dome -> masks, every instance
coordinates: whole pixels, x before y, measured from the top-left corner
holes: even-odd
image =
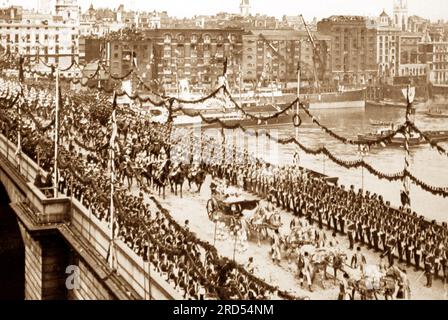
[[[386,13],[384,9],[383,10],[383,11],[380,15],[381,18],[385,18],[385,17],[389,18],[388,14]]]

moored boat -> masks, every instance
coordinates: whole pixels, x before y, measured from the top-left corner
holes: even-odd
[[[389,122],[377,120],[373,120],[371,119],[369,120],[370,124],[370,125],[375,126],[387,127],[391,127],[394,123],[393,122]]]
[[[448,113],[441,113],[428,111],[428,112],[425,113],[426,116],[433,118],[448,118]]]
[[[426,116],[433,118],[448,118],[448,111],[445,105],[435,105],[426,112],[425,113]]]
[[[372,142],[385,137],[391,135],[394,131],[393,127],[389,128],[385,128],[379,129],[373,133],[362,134],[358,134],[358,140],[365,142]],[[430,131],[425,131],[423,132],[426,137],[430,139],[434,142],[448,141],[448,130],[434,130]],[[423,136],[413,131],[410,136],[408,141],[410,146],[420,145],[429,143]],[[391,137],[390,140],[384,144],[386,145],[391,146],[403,146],[405,142],[405,137],[402,133],[398,133]]]

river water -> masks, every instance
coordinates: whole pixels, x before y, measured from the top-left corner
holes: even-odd
[[[267,131],[272,135],[280,138],[297,137],[301,143],[310,148],[325,146],[337,157],[344,160],[359,160],[358,147],[341,143],[327,134],[311,121],[307,115],[301,114],[302,123],[298,131],[291,123],[287,124],[258,126],[259,137],[255,138],[249,135],[245,136],[243,142],[251,154],[255,154],[274,164],[292,164],[294,152],[298,151],[300,156],[300,164],[305,167],[333,177],[339,177],[339,183],[349,188],[353,184],[357,190],[364,185],[364,189],[383,196],[386,201],[390,201],[393,206],[400,206],[400,191],[403,187],[401,181],[393,182],[382,180],[362,169],[344,169],[321,155],[317,156],[307,155],[293,144],[287,145],[280,145],[263,137],[263,131]],[[321,123],[340,135],[349,138],[356,139],[358,134],[373,132],[379,128],[370,125],[370,120],[375,120],[403,124],[405,120],[405,109],[381,107],[371,107],[364,109],[313,110],[312,113]],[[440,154],[428,145],[411,146],[410,171],[418,178],[430,185],[438,187],[448,187],[448,157]],[[424,191],[415,185],[411,184],[410,191],[412,210],[426,217],[431,220],[435,219],[439,222],[448,222],[448,199],[433,195]],[[390,174],[401,172],[404,168],[404,162],[405,152],[403,147],[383,147],[379,146],[373,148],[364,156],[364,160],[383,173]],[[425,110],[418,109],[412,119],[420,130],[448,130],[448,119],[442,119],[430,118],[425,115]],[[241,146],[241,132],[233,131],[233,139]],[[448,142],[439,144],[448,149]],[[228,143],[233,140],[226,138]]]
[[[313,110],[312,114],[323,124],[342,136],[349,138],[356,138],[358,134],[375,131],[378,129],[370,125],[370,119],[403,124],[406,110],[397,108],[372,108],[363,109]],[[389,182],[385,180],[381,180],[362,169],[345,169],[323,157],[308,155],[299,149],[300,161],[301,165],[319,172],[338,177],[341,184],[347,187],[354,185],[356,189],[361,188],[363,181],[365,190],[382,195],[385,200],[390,202],[395,206],[400,206],[400,191],[402,187],[402,182]],[[428,145],[411,146],[411,172],[421,180],[431,185],[441,187],[448,187],[448,157],[440,154]],[[360,158],[357,146],[346,145],[329,136],[304,114],[300,116],[303,122],[298,132],[298,139],[306,146],[315,148],[324,145],[340,159],[355,160]],[[430,219],[435,219],[439,222],[448,221],[448,199],[433,195],[424,191],[417,186],[411,185],[410,193],[412,210]],[[403,170],[405,153],[403,147],[383,147],[379,146],[371,149],[364,159],[375,168],[385,173],[392,174]],[[279,145],[274,142],[270,142],[268,160],[282,164],[291,163],[296,149],[296,145]],[[448,130],[448,119],[435,119],[427,117],[424,110],[418,110],[412,119],[421,130]],[[292,124],[266,128],[266,129],[282,138],[295,137],[296,131]],[[443,147],[448,148],[448,143],[440,143]]]

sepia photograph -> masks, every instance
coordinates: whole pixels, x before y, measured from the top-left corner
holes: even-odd
[[[441,0],[332,0],[311,2],[302,0],[163,0],[0,0],[0,301],[49,300],[105,300],[174,301],[167,309],[170,316],[279,316],[278,301],[306,305],[308,300],[389,300],[448,300],[448,2]]]

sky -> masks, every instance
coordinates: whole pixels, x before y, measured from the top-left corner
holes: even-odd
[[[284,14],[289,15],[294,15],[303,14],[306,20],[312,20],[314,16],[320,19],[336,14],[357,15],[378,16],[384,8],[387,13],[391,15],[393,7],[393,0],[284,0],[250,0],[252,14],[256,13],[273,15],[281,18]],[[95,8],[100,7],[104,7],[117,8],[120,3],[124,4],[126,9],[134,8],[150,11],[168,11],[168,15],[180,17],[190,17],[194,15],[210,15],[219,12],[239,13],[239,8],[240,0],[78,0],[83,12],[92,4]],[[448,20],[448,0],[408,0],[409,11],[409,15],[417,15],[434,20],[444,19]],[[19,4],[29,8],[37,6],[38,0],[9,0],[11,4]]]

